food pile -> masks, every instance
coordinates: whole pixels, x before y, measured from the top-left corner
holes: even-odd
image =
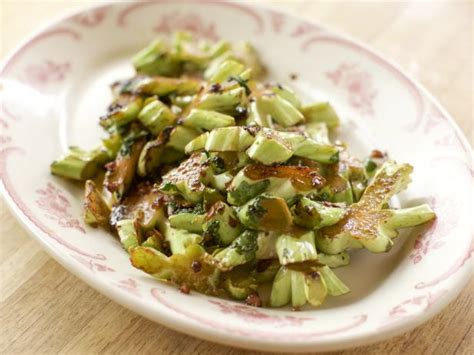
[[[365,248],[374,253],[389,252],[400,229],[424,223],[436,217],[427,204],[403,209],[391,209],[390,198],[407,187],[413,169],[410,165],[396,163],[377,150],[363,161],[350,156],[341,142],[329,140],[341,122],[329,102],[302,103],[290,88],[277,83],[263,82],[265,71],[254,48],[249,43],[239,43],[198,41],[186,33],[177,33],[170,43],[160,40],[154,41],[132,58],[137,76],[112,84],[113,102],[99,122],[107,135],[100,146],[90,152],[74,147],[51,165],[52,174],[85,182],[84,219],[90,226],[107,228],[119,238],[133,265],[158,279],[173,283],[186,293],[191,291],[243,300],[252,305],[278,307],[290,304],[296,309],[308,304],[319,307],[327,296],[338,296],[349,292],[349,288],[337,277],[333,269],[350,265],[349,249]],[[267,298],[260,291],[266,284],[272,286]]]

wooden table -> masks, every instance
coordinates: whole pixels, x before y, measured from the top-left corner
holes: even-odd
[[[147,354],[190,353],[223,354],[252,353],[203,341],[172,331],[141,317],[109,300],[69,273],[43,251],[37,242],[31,239],[7,209],[4,202],[0,200],[0,279],[1,283],[0,304],[0,353],[66,353],[70,354],[113,353]],[[328,26],[345,31],[366,42],[397,62],[413,76],[417,78],[435,95],[454,117],[472,144],[474,140],[472,131],[473,117],[473,18],[474,8],[472,2],[392,2],[388,3],[364,2],[322,2],[306,0],[305,2],[274,2],[280,8],[310,17]],[[388,353],[427,354],[466,354],[474,352],[472,345],[473,331],[472,294],[474,290],[472,281],[459,297],[439,315],[424,325],[411,332],[388,341],[369,346],[341,352],[341,354],[384,354]],[[51,2],[2,0],[0,6],[0,54],[2,58],[29,32],[55,16],[82,6],[88,1],[59,1]]]

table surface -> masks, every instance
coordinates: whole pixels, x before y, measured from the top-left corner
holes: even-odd
[[[211,343],[184,335],[158,325],[114,303],[72,275],[44,252],[38,243],[29,236],[7,209],[4,202],[0,199],[0,353],[62,353],[73,354],[96,353],[217,353],[222,354],[255,353]],[[448,109],[473,145],[473,23],[474,7],[472,2],[389,2],[385,3],[367,2],[322,2],[309,1],[272,1],[273,5],[297,14],[304,14],[332,28],[342,30],[368,43],[399,64],[412,76],[420,81]],[[375,354],[384,353],[472,354],[473,324],[472,297],[474,281],[470,282],[458,298],[440,314],[424,325],[399,337],[373,345],[339,352],[343,354]],[[26,1],[0,0],[0,58],[4,57],[24,36],[53,17],[80,7],[92,1]]]

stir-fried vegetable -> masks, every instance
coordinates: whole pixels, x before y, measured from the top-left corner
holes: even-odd
[[[189,33],[177,33],[171,42],[160,40],[152,42],[131,59],[137,75],[112,85],[113,102],[98,122],[107,134],[98,148],[88,151],[74,147],[50,165],[53,175],[85,182],[84,221],[92,227],[103,227],[115,234],[130,257],[132,265],[160,280],[175,284],[184,293],[193,290],[211,295],[228,296],[255,306],[265,305],[279,307],[289,304],[296,310],[306,305],[320,306],[328,296],[341,296],[350,291],[332,269],[350,265],[350,249],[365,248],[374,253],[389,251],[400,228],[412,227],[432,220],[436,216],[427,204],[398,210],[390,207],[391,198],[407,187],[413,169],[410,165],[373,157],[360,161],[347,153],[342,143],[332,144],[330,137],[342,122],[330,102],[303,102],[290,87],[276,83],[263,83],[261,79],[265,72],[255,49],[248,43],[240,43],[196,41]],[[266,285],[271,286],[270,296],[264,299],[260,291]]]

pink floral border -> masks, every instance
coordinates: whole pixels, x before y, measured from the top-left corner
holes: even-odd
[[[332,35],[325,34],[323,35],[319,35],[313,36],[303,42],[301,46],[301,51],[305,53],[314,45],[318,43],[329,43],[346,47],[366,56],[374,62],[387,70],[399,80],[407,89],[412,95],[414,99],[417,112],[417,120],[414,122],[413,127],[407,127],[407,130],[412,130],[418,127],[422,119],[424,110],[424,101],[421,93],[416,85],[402,72],[392,64],[388,62],[377,54],[361,45],[353,41]]]
[[[80,221],[72,215],[69,211],[71,203],[62,190],[56,186],[52,182],[48,182],[45,187],[36,190],[38,197],[36,201],[37,205],[44,211],[47,218],[54,220],[63,228],[71,228],[85,234],[86,230],[82,226]]]
[[[374,88],[371,74],[362,68],[358,64],[352,63],[342,63],[333,70],[326,72],[326,76],[335,86],[340,87],[347,92],[349,104],[363,115],[368,115],[373,116],[374,112],[374,101],[378,94],[378,90]]]
[[[201,325],[206,325],[217,331],[224,332],[230,334],[256,339],[277,340],[283,340],[300,341],[329,336],[345,332],[358,327],[365,323],[368,319],[368,315],[357,315],[351,318],[346,325],[322,331],[306,331],[302,330],[297,333],[288,333],[286,329],[281,332],[267,331],[259,329],[234,326],[231,325],[231,322],[220,322],[204,317],[202,313],[197,310],[193,313],[181,308],[173,303],[168,301],[167,293],[164,289],[152,288],[150,291],[153,298],[161,304],[176,313],[194,321]],[[283,317],[275,316],[270,316],[273,322],[278,322],[282,319],[286,322]],[[217,311],[221,306],[217,305]],[[240,314],[244,311],[239,311],[238,314]],[[242,306],[246,308],[251,306]],[[250,311],[246,311],[248,315]]]
[[[46,236],[60,244],[64,247],[80,255],[99,260],[106,260],[105,256],[101,254],[94,254],[86,252],[66,241],[55,232],[49,228],[37,217],[35,215],[17,193],[8,173],[7,166],[7,157],[14,152],[24,154],[26,153],[22,148],[16,147],[10,147],[0,150],[0,176],[5,188],[11,199],[16,206],[27,219]]]
[[[253,19],[253,20],[256,25],[255,30],[256,35],[260,33],[264,30],[264,22],[262,18],[257,11],[250,7],[234,2],[219,1],[217,0],[214,1],[210,0],[197,0],[198,4],[199,3],[210,5],[216,5],[231,8],[240,12]],[[154,6],[162,4],[176,3],[185,2],[180,0],[158,0],[153,2],[139,2],[131,5],[126,8],[120,12],[117,19],[117,23],[120,27],[124,27],[128,26],[127,20],[130,15],[136,11],[145,7]]]

